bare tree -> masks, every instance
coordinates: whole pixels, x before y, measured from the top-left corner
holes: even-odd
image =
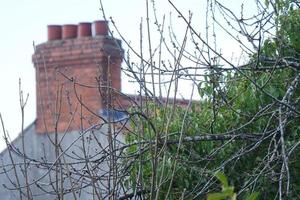
[[[185,13],[173,1],[169,0],[168,4],[173,14],[158,16],[159,2],[145,0],[145,19],[140,21],[139,48],[133,47],[118,28],[118,22],[105,13],[105,3],[100,1],[101,9],[104,19],[110,21],[113,26],[110,34],[121,37],[127,51],[124,57],[122,70],[139,88],[138,95],[126,95],[115,89],[109,77],[96,77],[98,85],[92,86],[78,82],[63,71],[57,71],[75,89],[77,104],[76,109],[81,116],[82,124],[86,123],[83,108],[100,119],[100,123],[93,123],[87,128],[83,125],[70,144],[62,143],[64,137],[69,137],[67,131],[63,134],[55,133],[45,138],[49,145],[42,147],[45,155],[41,158],[31,158],[27,153],[25,140],[21,141],[22,149],[16,148],[8,142],[7,133],[2,122],[10,162],[1,164],[1,172],[9,178],[11,187],[4,186],[9,190],[17,191],[20,199],[36,199],[45,194],[58,199],[79,199],[83,198],[96,199],[205,199],[209,193],[214,199],[245,198],[252,194],[259,195],[259,199],[299,199],[300,183],[298,179],[300,164],[299,86],[300,18],[299,2],[295,0],[276,1],[270,0],[264,1],[242,2],[238,10],[229,3],[215,0],[206,0],[205,10],[204,29],[195,23],[192,11]],[[83,97],[76,92],[80,86],[84,89],[96,88],[105,108],[103,115],[96,113],[83,102]],[[55,101],[58,127],[62,92],[62,87],[58,87]],[[223,40],[229,40],[224,44],[239,47],[238,55],[228,56],[231,46],[220,47]],[[20,104],[23,117],[25,102],[20,89]],[[46,153],[51,148],[56,150],[53,158]],[[32,192],[32,188],[39,188],[38,194]],[[27,176],[31,173],[35,173],[38,168],[39,174]],[[221,170],[226,176],[218,175]],[[107,63],[113,64],[108,58]]]

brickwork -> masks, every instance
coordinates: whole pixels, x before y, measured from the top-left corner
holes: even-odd
[[[75,130],[85,129],[100,122],[98,114],[100,109],[107,106],[107,96],[108,91],[106,86],[110,86],[118,91],[121,91],[121,66],[123,50],[120,50],[120,41],[116,40],[109,36],[106,35],[102,36],[94,36],[60,40],[55,40],[46,42],[37,46],[35,53],[32,58],[36,70],[37,98],[37,114],[36,129],[37,133],[64,132]]]

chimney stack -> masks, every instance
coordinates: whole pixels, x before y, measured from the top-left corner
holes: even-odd
[[[46,133],[57,132],[62,133],[67,131],[84,129],[100,122],[101,118],[98,116],[99,110],[103,109],[107,107],[107,85],[117,91],[121,91],[121,66],[123,55],[123,50],[120,46],[120,41],[108,35],[108,25],[107,21],[96,21],[93,23],[80,23],[77,25],[48,25],[48,41],[38,45],[32,58],[36,72],[37,117],[36,124],[36,131],[39,133]]]

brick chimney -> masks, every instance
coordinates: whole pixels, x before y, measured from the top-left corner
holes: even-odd
[[[121,47],[121,42],[108,35],[108,25],[107,21],[96,21],[93,23],[80,23],[77,25],[70,24],[61,26],[59,25],[48,25],[48,41],[36,46],[35,52],[32,58],[36,72],[37,119],[36,122],[36,131],[39,133],[46,133],[57,132],[62,133],[68,131],[85,129],[100,122],[99,110],[107,107],[108,103],[108,91],[121,91],[121,65],[123,54]]]

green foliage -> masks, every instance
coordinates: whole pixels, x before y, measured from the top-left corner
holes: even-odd
[[[216,173],[215,176],[221,182],[222,186],[222,191],[217,193],[218,192],[208,194],[207,199],[208,200],[223,200],[228,198],[232,200],[236,200],[236,193],[234,191],[234,187],[230,186],[229,185],[227,179],[227,178],[224,173],[223,173],[219,171],[219,172]]]
[[[236,194],[234,191],[234,187],[233,186],[229,186],[227,178],[223,172],[218,171],[215,175],[216,178],[221,182],[222,186],[222,191],[208,194],[207,199],[208,200],[224,200],[228,199],[235,200],[237,199]],[[256,200],[259,194],[260,193],[254,192],[252,194],[245,198],[245,200]]]
[[[177,143],[163,145],[162,143],[152,144],[139,144],[139,140],[147,141],[151,140],[155,141],[157,134],[164,141],[178,141],[182,132],[183,137],[216,134],[225,134],[234,130],[234,134],[253,134],[271,132],[277,129],[278,123],[278,104],[274,99],[282,99],[291,82],[297,74],[293,69],[282,69],[274,71],[245,72],[248,78],[244,75],[238,74],[224,74],[223,80],[227,83],[212,90],[209,79],[210,75],[207,75],[207,82],[198,90],[203,93],[203,100],[199,102],[194,102],[189,112],[184,108],[178,106],[174,108],[170,106],[164,107],[149,105],[148,120],[138,117],[133,124],[134,133],[143,133],[143,135],[128,134],[127,143],[134,144],[128,150],[129,155],[135,155],[136,164],[131,166],[131,174],[127,184],[136,187],[140,166],[142,162],[142,174],[144,186],[150,186],[154,169],[157,174],[155,183],[160,184],[160,199],[164,198],[171,183],[170,199],[179,199],[184,194],[185,198],[190,198],[195,188],[202,188],[211,178],[211,173],[222,166],[238,192],[247,184],[248,179],[258,171],[263,170],[267,152],[272,138],[262,141],[258,147],[248,152],[247,151],[254,146],[255,142],[246,140],[226,142],[218,141],[184,142],[179,147]],[[262,174],[251,188],[271,198],[276,196],[277,192],[278,179],[270,179],[269,174]],[[297,118],[291,118],[286,128],[286,148],[290,148],[300,138],[300,124]],[[290,159],[290,169],[292,174],[299,176],[299,162],[296,158],[299,152]],[[215,198],[233,194],[224,178],[220,174],[218,177],[226,189],[222,194],[217,193],[211,197]],[[153,168],[154,149],[157,145],[158,149],[157,168]],[[290,184],[295,188],[300,184],[298,179],[293,179]],[[297,92],[291,98],[293,102],[299,97],[300,88],[297,88]],[[280,165],[274,163],[272,167],[274,171],[280,172]],[[248,189],[240,195],[245,200],[248,195]],[[150,122],[155,125],[157,133],[154,132],[149,124]],[[219,187],[213,186],[207,192],[213,192]],[[241,156],[236,155],[242,150],[247,152]],[[137,151],[144,151],[141,155]],[[143,124],[143,130],[139,127]],[[174,176],[172,172],[175,167]],[[159,183],[162,177],[163,182]]]
[[[300,53],[300,29],[300,11],[299,9],[293,10],[295,9],[290,9],[287,15],[282,15],[280,18],[281,26],[282,33],[281,33],[284,38],[285,36],[286,41],[289,45],[293,49],[298,53]]]
[[[194,102],[189,110],[179,106],[160,106],[149,103],[146,108],[134,110],[135,112],[146,113],[147,118],[137,115],[132,122],[132,133],[127,135],[126,142],[132,145],[125,151],[130,158],[124,163],[129,163],[130,175],[125,185],[136,190],[141,188],[149,191],[154,182],[159,199],[163,199],[167,193],[169,199],[191,199],[195,198],[202,199],[208,194],[207,199],[236,199],[236,192],[241,191],[238,198],[249,200],[258,199],[258,194],[250,191],[259,191],[261,199],[275,199],[278,193],[279,176],[282,164],[280,157],[270,158],[271,150],[275,152],[274,155],[280,154],[280,146],[276,146],[278,139],[279,108],[280,102],[285,96],[293,81],[299,72],[292,68],[268,69],[258,70],[267,66],[275,66],[262,57],[275,60],[283,57],[299,59],[300,42],[300,11],[293,9],[290,5],[293,1],[276,1],[281,12],[279,16],[280,28],[278,38],[270,38],[265,40],[260,53],[252,55],[252,61],[257,61],[256,70],[246,70],[241,73],[236,71],[235,73],[215,71],[207,71],[203,81],[198,86],[198,92],[202,99],[198,102]],[[300,158],[300,151],[295,151],[290,156],[288,161],[290,173],[290,199],[297,199],[300,192]],[[224,135],[229,134],[262,134],[271,136],[258,142],[249,140],[232,140],[228,141],[212,140],[182,142],[182,138],[199,136]],[[290,115],[285,126],[285,148],[290,150],[300,138],[300,129],[299,116]],[[300,107],[299,102],[300,90],[299,85],[288,99],[297,111]],[[211,182],[213,172],[222,169],[230,179],[230,184],[223,173],[218,172],[215,176],[221,183],[221,192],[217,192],[220,187],[216,182]],[[286,116],[291,111],[284,106]],[[200,193],[200,188],[206,188],[204,192]]]

